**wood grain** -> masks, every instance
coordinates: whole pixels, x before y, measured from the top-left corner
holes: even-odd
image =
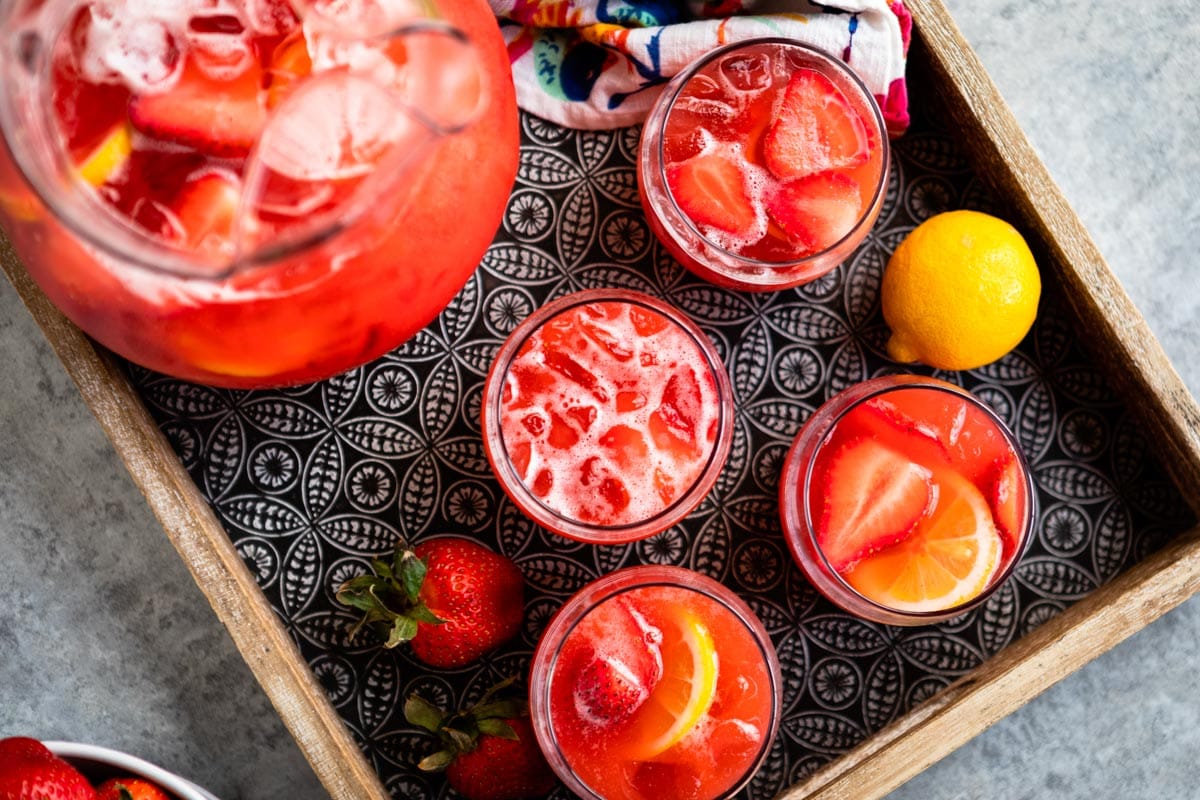
[[[1200,590],[1200,528],[1195,528],[1033,632],[1012,644],[978,668],[840,758],[780,795],[778,800],[876,800],[948,754],[1067,675],[1094,659]]]
[[[940,0],[907,0],[917,27],[911,56],[914,68],[927,71],[957,124],[976,171],[1013,205],[1045,268],[1053,272],[1092,342],[1095,358],[1143,420],[1152,442],[1185,499],[1200,513],[1200,410],[1051,178]],[[0,247],[0,264],[57,352],[193,576],[332,797],[381,800],[388,796],[203,498],[116,363],[52,307],[5,245]],[[781,800],[870,800],[882,796],[1070,673],[1200,590],[1200,527],[1178,537],[1174,542],[992,659],[835,762],[784,793]]]

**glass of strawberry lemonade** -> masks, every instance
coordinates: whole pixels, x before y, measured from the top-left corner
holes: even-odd
[[[569,294],[539,309],[513,331],[498,353],[485,384],[481,418],[486,454],[505,491],[530,518],[555,533],[584,542],[611,544],[646,538],[682,520],[710,490],[727,458],[732,438],[732,392],[727,374],[711,341],[689,317],[666,303],[642,293],[613,289],[596,289]]]
[[[784,533],[795,559],[811,583],[837,605],[858,616],[888,624],[921,625],[949,619],[984,602],[1010,574],[1029,542],[1036,513],[1033,480],[1014,436],[990,408],[963,389],[938,379],[907,375],[871,379],[844,390],[825,403],[801,428],[785,461],[780,487],[780,512]]]
[[[714,50],[671,79],[653,108],[643,128],[638,174],[642,203],[653,231],[682,265],[715,284],[748,291],[776,290],[810,282],[835,268],[858,246],[876,220],[886,194],[889,148],[881,113],[873,97],[850,67],[820,52],[786,38],[748,40]]]
[[[530,683],[530,712],[535,734],[553,769],[572,792],[584,798],[611,800],[711,799],[731,797],[749,781],[768,754],[780,722],[782,690],[778,660],[765,628],[748,606],[724,586],[701,574],[672,566],[642,566],[623,569],[591,582],[568,601],[545,628],[534,655]]]

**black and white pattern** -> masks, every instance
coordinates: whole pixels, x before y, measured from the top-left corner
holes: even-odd
[[[925,103],[914,103],[914,127],[895,147],[887,201],[871,237],[842,267],[807,287],[771,294],[744,294],[715,288],[683,271],[652,236],[639,206],[634,168],[639,129],[577,133],[524,115],[520,174],[495,242],[470,282],[437,320],[406,345],[370,364],[321,383],[287,390],[246,392],[196,386],[129,367],[139,391],[385,784],[396,798],[448,797],[442,778],[421,776],[413,766],[432,744],[403,721],[400,701],[413,690],[450,707],[476,696],[503,675],[524,673],[541,629],[555,609],[587,580],[638,562],[678,564],[709,574],[747,598],[769,629],[784,668],[785,717],[774,751],[743,797],[768,798],[844,752],[1157,548],[1194,521],[1134,422],[1083,349],[1064,299],[1048,284],[1035,328],[1017,350],[996,364],[966,373],[932,373],[968,388],[994,406],[1014,429],[1033,466],[1040,502],[1037,539],[1014,575],[983,607],[941,625],[903,630],[856,620],[817,596],[791,561],[778,523],[776,495],[780,463],[801,423],[828,397],[859,380],[900,369],[883,355],[887,332],[879,310],[880,275],[890,253],[919,220],[960,206],[1004,214]],[[733,452],[712,493],[685,522],[651,539],[623,546],[597,547],[568,542],[533,526],[506,498],[491,474],[481,443],[479,413],[482,385],[495,351],[518,322],[549,299],[578,289],[616,285],[658,295],[687,311],[715,341],[733,381],[737,411]],[[467,534],[514,559],[528,580],[526,622],[520,635],[503,650],[464,670],[432,673],[402,650],[390,653],[345,637],[353,617],[334,601],[334,590],[402,535],[414,540],[449,531]]]

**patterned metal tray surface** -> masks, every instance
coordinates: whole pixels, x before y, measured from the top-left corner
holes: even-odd
[[[524,114],[521,170],[497,239],[468,285],[437,320],[408,344],[368,365],[318,384],[277,391],[228,391],[188,384],[129,366],[139,391],[393,797],[450,797],[441,778],[423,776],[413,765],[433,744],[403,721],[401,702],[411,691],[455,707],[507,674],[525,672],[540,631],[555,609],[587,580],[637,562],[678,564],[712,575],[745,597],[766,624],[783,663],[784,723],[769,759],[742,796],[766,799],[850,748],[1146,555],[1192,522],[1192,515],[1148,449],[1146,439],[1082,348],[1064,300],[1047,285],[1037,324],[1019,348],[999,362],[971,373],[933,373],[967,387],[993,405],[1014,429],[1033,466],[1041,506],[1036,539],[1014,576],[982,607],[942,625],[904,629],[857,621],[815,594],[792,562],[780,532],[775,496],[782,458],[800,425],[827,397],[860,380],[899,369],[883,355],[886,335],[877,292],[888,255],[915,224],[938,211],[962,207],[1004,213],[977,177],[928,103],[915,104],[914,126],[895,146],[886,205],[871,236],[842,267],[805,288],[755,296],[714,288],[681,269],[654,240],[639,205],[633,165],[640,131],[571,132]],[[737,413],[733,452],[713,492],[684,523],[641,543],[603,548],[569,543],[533,525],[507,500],[488,468],[478,425],[482,384],[496,348],[520,320],[549,299],[577,289],[616,285],[663,297],[688,312],[716,342],[734,383]],[[345,635],[353,618],[333,598],[337,585],[365,569],[370,557],[387,553],[399,533],[414,541],[446,531],[471,536],[514,559],[528,579],[527,612],[523,632],[503,650],[464,670],[433,674],[401,649],[387,652]]]

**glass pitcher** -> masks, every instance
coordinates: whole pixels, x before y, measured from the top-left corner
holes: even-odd
[[[227,387],[279,386],[318,380],[373,359],[409,338],[434,318],[468,280],[497,229],[517,169],[518,127],[511,72],[499,31],[485,0],[18,0],[0,5],[0,222],[36,282],[65,314],[102,344],[137,364],[184,379]]]

